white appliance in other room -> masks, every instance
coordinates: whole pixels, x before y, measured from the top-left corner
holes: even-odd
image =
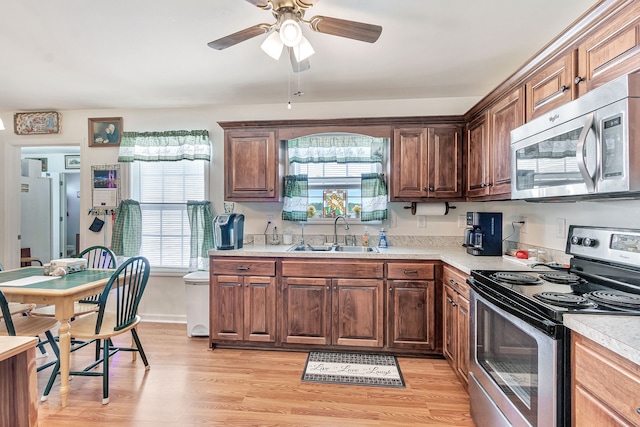
[[[32,257],[38,258],[43,263],[48,263],[52,257],[52,211],[51,188],[51,179],[47,178],[33,177],[23,177],[21,179],[21,243],[20,241],[21,248],[30,248]]]
[[[209,272],[205,271],[195,271],[184,276],[186,297],[187,319],[187,337],[198,336],[209,337],[209,295],[210,291],[209,280]]]

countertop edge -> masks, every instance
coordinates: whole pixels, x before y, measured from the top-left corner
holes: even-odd
[[[600,315],[568,314],[563,317],[563,322],[566,327],[595,342],[638,365],[640,365],[640,317],[635,316],[613,315]]]

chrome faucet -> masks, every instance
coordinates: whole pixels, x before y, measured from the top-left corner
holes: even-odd
[[[349,230],[349,225],[345,215],[340,215],[338,216],[337,216],[334,222],[334,227],[333,246],[336,247],[340,245],[338,245],[337,232],[337,224],[338,220],[342,218],[345,223],[345,230]]]

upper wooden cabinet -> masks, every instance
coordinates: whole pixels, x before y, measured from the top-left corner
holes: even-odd
[[[443,126],[395,128],[394,133],[391,152],[390,185],[390,201],[419,201],[427,199],[454,199],[462,196],[462,156],[461,129],[456,126],[441,125]]]
[[[510,145],[510,131],[524,124],[524,88],[519,87],[501,99],[486,112],[475,118],[467,127],[467,197],[473,199],[478,198],[495,200],[509,199],[511,190]]]
[[[225,200],[236,201],[278,201],[280,196],[279,155],[275,130],[237,130],[225,132],[225,159],[224,163],[225,189]]]
[[[574,81],[577,70],[577,50],[572,51],[549,64],[537,72],[531,77],[527,81],[525,85],[526,95],[526,119],[528,121],[565,103],[572,100],[576,97],[578,91]]]
[[[577,78],[579,96],[619,76],[640,70],[640,2],[634,1],[616,14],[609,20],[601,24],[598,29],[578,45],[578,73]]]

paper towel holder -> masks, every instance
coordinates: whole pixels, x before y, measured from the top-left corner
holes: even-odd
[[[411,202],[411,206],[404,206],[404,209],[410,209],[412,215],[416,215],[417,203],[418,202]],[[450,206],[448,202],[444,202],[445,204],[445,212],[444,216],[448,214],[450,209],[456,209],[456,207],[454,206]]]

